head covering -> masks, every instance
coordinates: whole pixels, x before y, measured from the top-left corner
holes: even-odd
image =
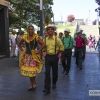
[[[80,28],[77,32],[78,33],[80,33],[84,30],[81,29]]]
[[[86,36],[85,32],[84,34],[83,32],[82,34]]]
[[[84,30],[80,29],[78,30],[82,31]]]
[[[79,29],[76,34],[77,34],[81,33],[82,35],[82,33]]]
[[[67,29],[67,28],[63,31],[66,32],[70,33],[70,29]]]
[[[52,29],[56,30],[56,26],[52,24],[50,24],[46,27],[46,31],[48,28],[54,28]]]

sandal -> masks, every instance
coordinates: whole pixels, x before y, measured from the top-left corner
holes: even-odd
[[[32,91],[33,89],[33,87],[31,85],[29,89],[28,90],[28,91]]]

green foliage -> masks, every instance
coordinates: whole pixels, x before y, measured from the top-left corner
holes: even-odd
[[[22,28],[20,27],[25,28],[27,27],[27,25],[35,23],[33,24],[37,24],[35,25],[39,26],[40,20],[40,0],[9,0],[11,4],[11,5],[9,9],[9,21],[10,27],[17,28]],[[44,20],[45,18],[45,17],[50,16],[51,19],[53,17],[53,13],[50,7],[50,5],[53,5],[53,0],[43,0],[44,4],[43,6],[44,16]]]

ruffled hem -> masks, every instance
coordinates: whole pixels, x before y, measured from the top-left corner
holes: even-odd
[[[37,75],[38,74],[42,71],[42,65],[40,65],[39,68],[36,66],[33,67],[35,68],[31,68],[24,66],[22,66],[20,70],[21,74],[24,76],[32,77]]]
[[[23,76],[26,76],[31,77],[35,76],[42,71],[42,66],[43,66],[42,62],[40,58],[40,55],[39,54],[35,54],[34,50],[32,50],[32,57],[36,62],[37,63],[36,66],[24,66],[23,63],[26,52],[27,51],[23,51],[20,57],[20,71]]]

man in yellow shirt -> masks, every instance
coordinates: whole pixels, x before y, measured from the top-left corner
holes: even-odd
[[[46,48],[44,49],[46,49],[46,53],[47,53],[45,57],[45,66],[46,70],[45,75],[45,89],[42,91],[46,93],[46,94],[50,93],[51,81],[50,74],[50,70],[52,67],[52,88],[55,89],[56,88],[56,84],[58,77],[58,55],[57,54],[63,51],[64,51],[64,47],[61,40],[55,36],[54,37],[54,32],[56,29],[57,28],[53,25],[48,25],[46,29],[48,34],[48,37],[46,37],[45,44],[46,44]]]

